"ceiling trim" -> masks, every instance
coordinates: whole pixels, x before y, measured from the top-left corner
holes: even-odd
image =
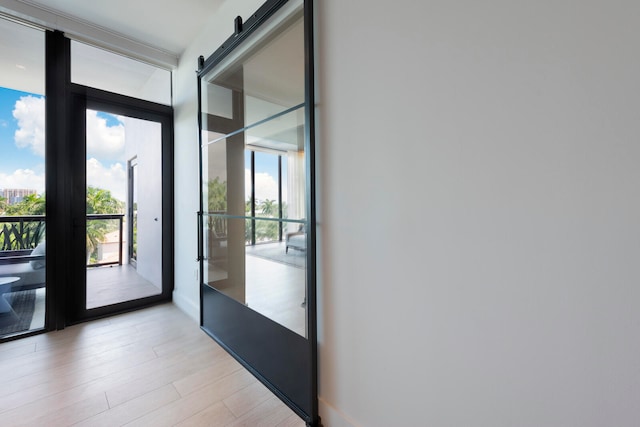
[[[46,9],[41,6],[18,0],[0,0],[0,12],[15,18],[53,30],[63,31],[69,38],[84,42],[167,69],[172,70],[178,66],[178,55],[140,42],[102,27],[64,15],[52,10]]]

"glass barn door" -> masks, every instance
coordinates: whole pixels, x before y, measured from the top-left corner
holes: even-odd
[[[201,264],[201,312],[203,329],[309,424],[317,425],[315,291],[315,263],[313,193],[313,148],[310,84],[307,41],[310,31],[309,2],[296,1],[282,2],[269,1],[245,24],[236,20],[237,33],[232,37],[233,53],[221,48],[203,63],[199,72],[200,112],[201,208],[199,214],[199,257]],[[243,28],[252,28],[248,33],[243,33]]]

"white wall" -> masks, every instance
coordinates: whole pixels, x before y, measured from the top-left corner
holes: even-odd
[[[640,184],[639,4],[612,0],[512,2],[498,0],[408,2],[319,0],[319,204],[321,316],[320,347],[321,413],[325,426],[632,426],[640,419],[640,310]],[[197,208],[197,155],[195,57],[208,54],[231,32],[234,15],[247,16],[261,1],[234,1],[224,3],[206,35],[197,40],[182,59],[176,78],[176,303],[190,310],[197,306],[195,212]]]
[[[126,161],[130,161],[133,157],[137,157],[137,258],[136,269],[138,274],[153,284],[161,291],[162,285],[162,186],[162,125],[159,123],[127,117],[122,118],[125,128]],[[130,255],[127,248],[123,248],[125,255],[125,264],[129,259]],[[127,247],[130,242],[126,226],[124,231]],[[127,199],[127,213],[130,207]]]
[[[175,133],[175,148],[174,152],[175,178],[175,287],[173,298],[176,304],[195,319],[199,319],[199,297],[197,251],[197,228],[196,213],[199,208],[198,171],[197,86],[196,73],[198,56],[202,55],[206,58],[226,40],[234,32],[234,18],[239,15],[246,19],[261,5],[261,1],[249,0],[234,0],[221,5],[207,27],[191,45],[180,58],[178,69],[173,74]]]

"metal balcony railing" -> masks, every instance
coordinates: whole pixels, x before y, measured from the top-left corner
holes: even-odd
[[[16,251],[31,250],[35,248],[45,235],[46,222],[44,215],[28,215],[26,216],[0,216],[0,251]]]
[[[123,261],[123,226],[124,214],[92,214],[87,216],[87,229],[90,221],[101,221],[118,220],[119,237],[118,242],[118,260],[109,262],[101,262],[93,263],[87,262],[87,267],[95,267],[111,265],[122,265]],[[100,242],[104,244],[106,242]]]
[[[46,224],[46,219],[44,215],[27,215],[23,216],[0,216],[0,258],[13,258],[5,261],[12,262],[15,257],[15,262],[26,262],[23,260],[31,260],[34,258],[29,256],[30,252],[45,238]],[[92,214],[86,216],[87,224],[92,221],[102,221],[117,220],[119,233],[118,244],[118,261],[87,263],[87,267],[93,267],[109,265],[122,265],[123,261],[123,226],[124,214]],[[99,241],[100,245],[106,243]]]

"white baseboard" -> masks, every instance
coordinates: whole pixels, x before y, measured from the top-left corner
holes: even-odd
[[[200,313],[199,312],[199,305],[197,305],[190,299],[184,297],[178,292],[174,291],[172,297],[173,303],[182,311],[190,317],[197,323],[199,324]]]
[[[336,408],[330,404],[319,397],[319,415],[321,419],[321,423],[323,427],[357,427],[359,424],[352,420]]]

